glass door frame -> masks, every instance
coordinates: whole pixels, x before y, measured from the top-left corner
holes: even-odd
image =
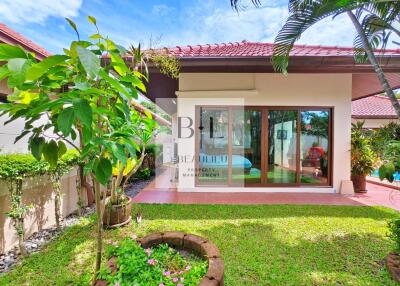
[[[334,107],[318,106],[261,106],[256,105],[242,106],[218,105],[196,105],[195,108],[195,156],[195,186],[198,187],[282,187],[332,187],[333,175],[334,141],[333,134]],[[223,109],[228,111],[228,177],[227,184],[208,184],[200,183],[198,179],[199,161],[200,135],[199,125],[200,121],[200,112],[201,108],[214,109],[219,110]],[[233,110],[239,109],[261,111],[261,173],[261,183],[252,183],[236,184],[232,183],[232,141],[233,119]],[[268,183],[267,175],[268,163],[268,136],[269,132],[268,119],[268,112],[277,110],[297,111],[296,146],[296,183]],[[328,148],[328,164],[327,183],[311,184],[305,184],[300,182],[301,159],[300,155],[301,119],[301,111],[325,111],[329,113]]]

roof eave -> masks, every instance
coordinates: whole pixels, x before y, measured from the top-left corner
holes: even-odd
[[[399,118],[395,115],[352,115],[352,118],[355,119],[397,119]]]
[[[181,72],[266,72],[274,72],[271,61],[271,57],[260,56],[208,57],[194,57],[178,57],[181,68]],[[355,62],[353,56],[291,56],[289,60],[289,72],[296,73],[369,73],[373,72],[373,67],[369,64],[359,64]],[[397,72],[400,68],[400,56],[386,56],[384,57],[379,57],[382,67],[387,72]],[[156,72],[156,67],[150,64],[149,67],[153,72]]]

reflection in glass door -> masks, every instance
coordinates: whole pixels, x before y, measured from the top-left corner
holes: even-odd
[[[254,184],[261,183],[261,149],[262,111],[260,110],[249,108],[245,109],[234,109],[232,117],[232,183],[236,185]]]
[[[282,110],[268,110],[268,149],[267,184],[291,184],[296,183],[296,169],[297,129],[298,111]]]
[[[302,111],[301,116],[300,152],[300,158],[301,162],[300,167],[301,184],[328,184],[329,162],[329,152],[330,148],[329,143],[329,136],[330,114],[328,110],[321,110],[319,111]]]
[[[199,140],[198,169],[198,182],[204,185],[226,185],[228,182],[228,162],[229,164],[228,155],[228,118],[229,116],[228,109],[224,108],[200,108],[200,122],[199,129],[200,133]]]

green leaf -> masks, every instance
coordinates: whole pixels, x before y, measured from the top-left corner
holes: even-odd
[[[63,141],[59,141],[58,144],[58,157],[60,157],[66,153],[67,152],[67,148],[64,142]]]
[[[125,87],[118,82],[119,81],[109,76],[104,70],[100,70],[99,75],[99,76],[105,80],[116,89],[116,90],[130,98],[132,97]]]
[[[45,160],[49,163],[51,167],[55,167],[57,166],[58,156],[58,147],[57,143],[53,140],[51,140],[51,141],[45,144],[43,148],[43,153]]]
[[[77,135],[74,129],[71,129],[71,138],[72,140],[76,140],[77,136]]]
[[[143,91],[144,92],[146,92],[146,88],[143,82],[140,78],[135,75],[129,75],[120,80],[129,82],[134,86],[139,89]]]
[[[75,113],[77,117],[85,126],[90,127],[92,123],[92,113],[93,115],[92,109],[88,101],[84,99],[78,98],[80,99],[74,99],[73,102],[73,106],[75,110]]]
[[[112,174],[112,165],[110,161],[108,159],[104,158],[100,158],[100,159],[96,165],[95,163],[95,168],[94,173],[96,178],[101,184],[105,186],[108,182]]]
[[[124,76],[128,73],[130,72],[130,71],[123,59],[117,54],[115,53],[110,53],[111,61],[115,70],[119,75]]]
[[[89,143],[92,138],[92,130],[91,128],[84,125],[82,129],[82,135],[83,143],[85,144]]]
[[[67,136],[70,134],[75,117],[75,112],[73,107],[68,107],[61,111],[58,117],[57,122],[58,127],[61,132],[66,136]]]
[[[78,81],[76,82],[75,83],[75,88],[79,90],[84,91],[88,90],[90,88],[90,84],[86,81]]]
[[[42,155],[43,151],[43,148],[45,144],[45,142],[44,138],[38,137],[34,137],[31,141],[30,139],[29,147],[33,156],[38,160],[41,160]]]
[[[10,87],[15,87],[20,85],[25,81],[26,71],[28,68],[29,64],[30,64],[28,60],[23,58],[14,58],[9,60],[7,66],[10,73],[10,75],[8,83]]]
[[[8,69],[7,65],[2,65],[0,68],[0,80],[4,79],[6,77],[10,74]]]
[[[23,58],[27,59],[27,55],[23,49],[17,46],[14,46],[7,44],[0,43],[0,60],[7,60],[15,58]]]
[[[94,78],[98,75],[101,68],[100,63],[100,59],[92,52],[91,51],[80,46],[76,46],[76,51],[81,62],[85,70],[89,76],[89,77]]]
[[[45,58],[41,62],[34,64],[27,70],[26,79],[29,80],[33,81],[37,79],[47,72],[50,68],[55,66],[66,61],[66,60],[70,58],[68,56],[60,55],[56,55]]]
[[[93,40],[102,39],[103,38],[100,34],[96,33],[96,34],[91,35],[89,38]]]
[[[96,21],[96,17],[95,19],[94,17],[89,15],[90,16],[87,16],[89,22],[96,26],[97,25]]]
[[[72,28],[73,28],[77,35],[78,40],[80,40],[79,32],[78,32],[76,24],[70,19],[69,18],[65,18],[66,20]]]
[[[117,160],[121,161],[124,166],[125,166],[127,161],[127,157],[125,153],[124,148],[123,146],[115,143],[114,142],[111,146],[112,151],[113,155],[117,158]]]

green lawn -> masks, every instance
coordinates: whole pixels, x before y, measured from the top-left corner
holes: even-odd
[[[385,208],[369,207],[303,206],[201,206],[179,205],[139,205],[144,218],[142,225],[133,224],[124,228],[105,232],[106,238],[117,240],[136,234],[140,236],[153,231],[172,230],[180,230],[197,234],[208,238],[217,244],[221,251],[225,262],[225,281],[227,286],[236,285],[396,285],[390,278],[382,260],[394,246],[386,236],[387,231],[386,224],[388,220],[396,216],[396,212]],[[94,257],[92,250],[95,246],[95,233],[93,221],[85,218],[82,223],[69,229],[42,252],[31,256],[11,272],[0,278],[0,285],[87,285],[92,273]]]

